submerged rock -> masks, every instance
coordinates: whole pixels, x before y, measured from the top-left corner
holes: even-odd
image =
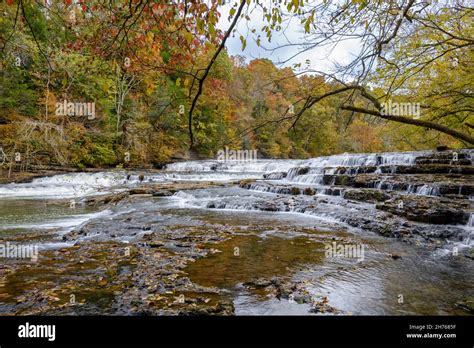
[[[334,314],[338,312],[337,309],[329,305],[328,302],[329,302],[327,297],[323,297],[321,300],[313,299],[312,303],[311,304],[312,308],[310,310],[311,313],[319,313],[323,314],[328,313],[332,313]]]
[[[455,305],[460,308],[466,311],[471,314],[474,313],[474,299],[472,298],[468,299],[464,299],[457,302],[456,303]]]

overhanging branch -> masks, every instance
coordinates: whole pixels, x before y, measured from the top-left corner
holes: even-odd
[[[342,106],[341,109],[355,112],[368,114],[376,116],[380,118],[401,123],[410,124],[423,127],[437,130],[441,132],[452,136],[458,139],[474,145],[474,137],[469,135],[439,124],[429,121],[422,120],[405,117],[401,116],[389,115],[384,115],[378,111],[355,107],[353,106]]]

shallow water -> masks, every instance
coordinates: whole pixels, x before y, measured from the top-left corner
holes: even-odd
[[[287,299],[272,297],[267,288],[254,289],[245,285],[256,280],[276,278],[299,284],[314,298],[326,298],[339,314],[370,315],[469,314],[455,304],[474,297],[474,268],[472,260],[461,255],[453,255],[451,241],[440,248],[383,237],[370,231],[350,227],[343,221],[358,216],[375,214],[374,204],[344,201],[340,196],[325,195],[322,191],[313,196],[292,196],[286,201],[288,195],[262,191],[256,186],[249,190],[238,187],[232,182],[243,179],[261,179],[264,173],[286,171],[289,175],[281,182],[311,185],[315,188],[323,187],[320,181],[322,173],[333,171],[328,167],[391,164],[412,164],[415,154],[393,154],[380,157],[372,154],[334,156],[304,161],[261,161],[251,164],[218,164],[214,161],[189,162],[171,165],[165,172],[119,172],[70,174],[35,180],[31,183],[0,185],[0,242],[33,243],[39,245],[44,257],[40,268],[24,260],[18,261],[23,267],[14,274],[3,275],[0,284],[0,313],[12,313],[18,296],[30,296],[38,286],[55,289],[71,282],[81,289],[75,293],[87,303],[78,310],[72,311],[67,306],[53,313],[85,314],[114,313],[114,297],[119,295],[123,283],[114,283],[109,279],[107,285],[100,287],[83,279],[105,277],[100,254],[107,253],[107,245],[102,251],[102,243],[112,243],[111,248],[139,243],[152,231],[167,240],[160,250],[170,254],[187,254],[189,242],[210,235],[201,247],[213,251],[193,262],[189,262],[181,272],[195,284],[222,289],[224,296],[233,302],[236,314],[309,314],[310,304],[295,303]],[[169,197],[138,197],[115,205],[96,207],[85,205],[83,198],[115,192],[149,183],[204,180],[228,183],[227,186],[181,191]],[[364,247],[362,257],[328,257],[325,247],[332,244]],[[71,259],[72,252],[61,253],[62,248],[76,248],[79,256],[83,245],[100,245],[100,251],[87,251],[96,258],[92,261]],[[63,240],[63,236],[72,231],[79,231],[84,226],[90,233],[72,240]],[[122,260],[116,272],[120,275],[130,273],[135,266]],[[305,175],[296,175],[295,166],[312,166]],[[257,206],[279,203],[274,211],[263,211]],[[455,244],[471,249],[471,240],[466,238]],[[304,210],[302,206],[310,206],[314,203],[312,210]],[[469,230],[472,226],[453,227]],[[178,242],[181,235],[186,241]],[[58,272],[46,271],[57,268]]]
[[[346,314],[364,315],[405,314],[415,315],[428,314],[445,315],[449,314],[460,315],[466,314],[463,310],[456,308],[454,302],[473,293],[474,273],[472,262],[458,258],[448,257],[440,257],[431,251],[376,236],[363,236],[345,231],[316,231],[303,222],[298,220],[303,218],[299,216],[281,218],[265,219],[252,221],[252,225],[266,224],[267,230],[258,232],[252,226],[242,235],[231,239],[214,247],[222,251],[191,264],[187,269],[192,280],[202,285],[222,287],[231,291],[236,298],[236,312],[242,314],[286,314],[287,309],[292,314],[307,314],[306,306],[290,303],[286,300],[277,301],[260,296],[250,294],[241,284],[256,278],[277,276],[307,282],[310,293],[319,296],[327,296],[331,304]],[[332,242],[333,237],[364,245],[364,260],[341,258],[326,259],[324,245]],[[390,254],[400,255],[401,259],[391,259]],[[235,256],[235,248],[239,248],[239,256]],[[399,303],[399,295],[403,295],[403,303]],[[287,228],[290,222],[294,227]]]

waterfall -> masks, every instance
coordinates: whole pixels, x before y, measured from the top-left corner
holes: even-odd
[[[299,160],[264,160],[242,161],[227,161],[205,160],[203,161],[190,161],[171,163],[166,166],[165,171],[182,172],[238,172],[242,173],[244,172],[259,173],[282,172],[287,172],[293,167],[297,166],[303,161]]]
[[[474,227],[474,213],[470,213],[470,215],[467,225],[469,227]]]

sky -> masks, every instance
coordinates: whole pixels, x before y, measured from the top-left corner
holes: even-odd
[[[230,55],[241,55],[247,58],[247,61],[257,58],[267,58],[271,60],[279,67],[290,67],[294,64],[301,63],[303,69],[306,65],[306,61],[309,60],[309,68],[329,73],[334,72],[334,62],[341,64],[350,62],[359,49],[359,44],[356,40],[343,42],[332,48],[328,47],[316,48],[301,54],[287,62],[284,62],[298,52],[299,48],[294,46],[286,47],[271,51],[268,49],[274,49],[280,45],[288,43],[288,40],[294,43],[300,42],[303,35],[303,29],[298,20],[292,20],[284,30],[284,35],[281,33],[275,33],[270,44],[266,39],[266,35],[260,31],[265,24],[262,18],[262,10],[256,9],[248,14],[251,20],[247,21],[245,18],[241,18],[236,26],[237,30],[234,35],[232,35],[227,39],[226,47]],[[237,1],[230,1],[225,5],[220,8],[221,16],[218,24],[218,28],[226,31],[229,27],[231,23],[228,19],[228,14],[230,9]],[[247,37],[247,46],[243,52],[240,39],[240,35]],[[260,32],[261,36],[261,48],[256,44],[255,39]],[[256,29],[256,33],[252,34],[248,27]]]

